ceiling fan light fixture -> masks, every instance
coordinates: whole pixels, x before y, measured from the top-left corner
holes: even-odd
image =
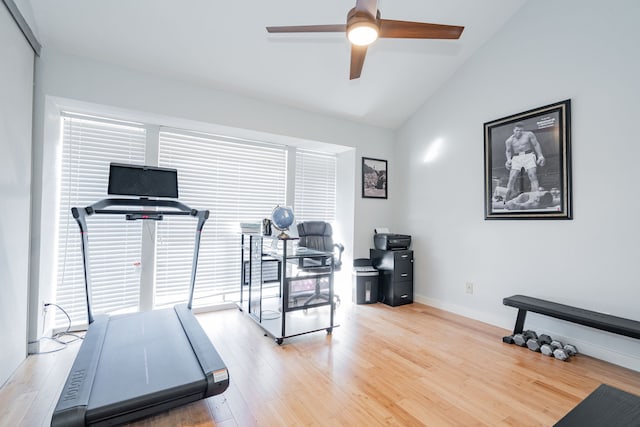
[[[268,33],[288,33],[339,32],[346,35],[351,44],[350,67],[349,80],[357,79],[360,77],[368,47],[371,44],[379,38],[396,39],[400,38],[421,39],[458,39],[465,27],[457,26],[408,21],[381,19],[381,15],[377,7],[378,0],[355,0],[356,4],[347,14],[346,25],[337,24],[323,25],[314,25],[267,27]]]
[[[378,37],[378,27],[374,23],[363,21],[354,24],[349,27],[347,34],[348,39],[352,44],[360,46],[367,46],[374,42]]]

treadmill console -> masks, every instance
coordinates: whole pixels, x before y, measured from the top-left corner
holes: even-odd
[[[159,213],[155,213],[146,212],[142,213],[131,213],[126,215],[126,220],[151,220],[162,221],[163,219],[163,214]]]

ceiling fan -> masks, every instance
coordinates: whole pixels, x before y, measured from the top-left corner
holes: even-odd
[[[360,78],[368,46],[378,38],[403,38],[426,39],[458,39],[465,27],[437,24],[381,19],[380,12],[377,8],[377,0],[356,0],[356,6],[348,12],[346,24],[293,26],[279,26],[265,27],[269,33],[333,32],[345,32],[351,44],[350,80]]]

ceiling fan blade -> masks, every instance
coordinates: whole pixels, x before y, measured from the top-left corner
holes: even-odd
[[[356,0],[355,10],[368,12],[372,17],[376,17],[377,13],[377,0]]]
[[[362,46],[352,45],[351,48],[350,74],[350,80],[356,79],[360,77],[364,62],[367,50],[367,46]]]
[[[381,19],[380,24],[379,37],[384,38],[407,38],[430,39],[458,39],[463,31],[464,27],[460,26],[443,25],[437,24]]]
[[[334,25],[318,25],[296,26],[277,26],[265,27],[269,33],[288,33],[311,32],[346,32],[346,24],[336,24]]]

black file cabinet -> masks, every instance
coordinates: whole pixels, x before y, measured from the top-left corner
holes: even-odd
[[[396,306],[411,303],[413,302],[413,250],[401,250],[391,251],[374,249],[370,249],[370,258],[374,267],[379,270],[380,274],[378,301],[392,306]]]

